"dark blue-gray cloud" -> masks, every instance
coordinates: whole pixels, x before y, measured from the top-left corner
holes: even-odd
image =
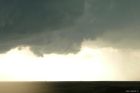
[[[51,43],[50,39],[51,37],[50,36],[53,32],[54,31],[59,29],[68,27],[72,25],[73,25],[74,21],[81,15],[82,15],[84,8],[84,0],[70,0],[72,1],[66,0],[23,0],[25,1],[19,0],[1,0],[0,3],[0,43],[1,41],[0,47],[0,51],[3,52],[8,50],[19,45],[28,45],[36,47],[38,46],[45,47],[49,44],[49,41]],[[41,33],[43,33],[44,35],[44,31],[46,35],[43,38],[38,35]],[[47,40],[43,42],[42,39],[44,38]],[[53,46],[51,47],[56,47],[57,49],[57,46]],[[45,45],[45,46],[42,45],[46,44]],[[35,35],[35,39],[34,37]]]
[[[54,52],[59,53],[63,53],[76,52],[80,49],[81,43],[84,39],[89,39],[96,40],[96,38],[101,38],[112,43],[112,46],[117,46],[112,42],[117,42],[119,46],[125,46],[125,45],[129,46],[130,42],[139,48],[138,42],[133,42],[138,40],[139,29],[140,19],[140,11],[139,13],[140,5],[140,1],[138,0],[81,0],[23,0],[25,1],[19,0],[1,0],[0,3],[0,53],[5,52],[12,48],[16,47],[21,45],[30,46],[33,51],[37,54],[50,53]],[[125,39],[126,43],[118,42]],[[133,33],[133,39],[131,36]]]

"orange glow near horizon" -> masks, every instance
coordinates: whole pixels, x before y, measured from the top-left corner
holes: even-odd
[[[140,51],[121,51],[117,49],[115,49],[111,47],[105,47],[103,48],[96,46],[90,42],[84,42],[81,47],[81,49],[78,53],[74,54],[70,53],[68,54],[55,54],[57,53],[46,54],[45,53],[43,57],[39,57],[34,54],[30,49],[30,47],[19,47],[12,49],[6,53],[4,54],[0,54],[0,81],[124,81],[139,80],[139,75],[136,74],[140,71],[138,67],[140,63],[139,62],[140,58],[139,53],[140,55]]]
[[[114,60],[112,53],[118,54],[117,50],[110,48],[91,48],[86,46],[82,46],[80,51],[76,54],[72,54],[62,55],[53,53],[51,54],[46,54],[42,57],[38,57],[31,52],[29,47],[24,47],[20,49],[18,47],[9,51],[5,54],[1,54],[0,57],[0,81],[92,81],[117,80],[122,80],[121,73],[117,72],[119,71],[112,63],[108,63],[113,60]],[[117,57],[117,61],[118,59],[120,57]]]

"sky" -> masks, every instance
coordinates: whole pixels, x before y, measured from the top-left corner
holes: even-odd
[[[10,1],[1,0],[0,3],[0,81],[140,81],[140,74],[140,46],[139,42],[140,38],[139,36],[140,32],[139,30],[140,20],[140,0],[74,0],[26,0],[22,1],[18,0],[8,0]]]

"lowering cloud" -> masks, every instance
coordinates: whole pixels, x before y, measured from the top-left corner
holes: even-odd
[[[18,46],[30,46],[32,51],[37,54],[41,55],[45,53],[74,53],[79,51],[83,40],[87,40],[96,41],[100,47],[110,47],[128,49],[140,49],[139,39],[140,40],[139,36],[140,32],[139,30],[140,18],[140,11],[139,13],[140,5],[139,7],[140,1],[138,0],[81,0],[38,0],[26,0],[22,1],[18,0],[12,0],[8,1],[2,0],[0,2],[0,52],[2,53],[7,51]]]

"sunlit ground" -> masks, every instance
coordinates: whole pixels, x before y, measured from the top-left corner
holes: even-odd
[[[139,69],[135,67],[140,66],[140,64],[136,62],[131,63],[133,59],[138,58],[136,59],[140,61],[140,56],[137,55],[140,53],[133,52],[133,54],[130,54],[121,51],[117,49],[113,49],[112,47],[100,48],[93,46],[82,44],[81,49],[77,54],[72,54],[62,55],[53,53],[51,54],[46,54],[42,57],[38,57],[31,52],[29,47],[19,47],[12,49],[6,53],[0,55],[0,81],[109,81],[116,80],[114,81],[127,80],[140,80],[139,76],[137,74]],[[131,55],[132,55],[130,58],[127,59],[125,58]],[[127,56],[124,54],[128,54],[128,56]]]

